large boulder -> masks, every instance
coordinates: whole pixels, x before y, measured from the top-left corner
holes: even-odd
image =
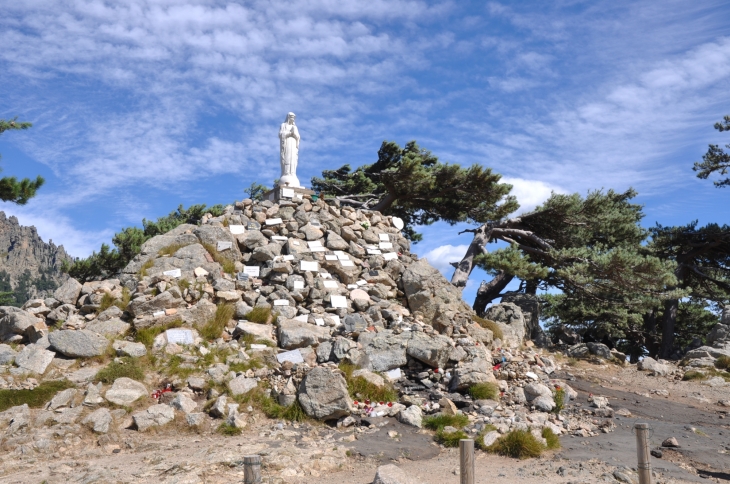
[[[658,362],[650,357],[646,357],[637,363],[637,369],[641,371],[646,371],[653,375],[659,376],[663,376],[669,373],[671,370],[669,366]]]
[[[185,302],[182,298],[178,289],[174,287],[175,291],[169,290],[155,296],[149,300],[144,297],[139,297],[130,302],[127,309],[133,316],[137,317],[155,313],[162,310],[183,307],[185,306]]]
[[[75,358],[86,358],[103,355],[107,350],[110,342],[103,336],[90,330],[62,330],[51,332],[47,338],[52,348],[58,352],[68,357]]]
[[[530,383],[524,386],[524,391],[525,395],[528,402],[531,402],[537,398],[543,396],[547,396],[552,398],[552,391],[546,385],[539,383]]]
[[[303,379],[298,390],[298,398],[301,405],[306,414],[320,420],[326,420],[335,419],[349,415],[352,410],[353,403],[349,395],[346,381],[340,372],[324,367],[315,367]]]
[[[540,303],[537,295],[520,292],[507,292],[501,298],[501,303],[512,303],[519,307],[523,314],[525,325],[525,337],[534,341],[541,341],[544,337],[543,331],[539,323],[540,311]]]
[[[497,380],[493,374],[491,360],[480,358],[475,359],[460,366],[454,369],[452,378],[450,382],[451,391],[458,390],[464,391],[474,384],[483,383],[496,383]]]
[[[410,477],[402,470],[395,465],[391,464],[378,467],[376,473],[373,484],[417,484],[421,481]]]
[[[121,406],[127,406],[144,396],[148,393],[147,388],[141,383],[126,377],[122,377],[115,380],[111,388],[106,392],[105,397],[108,401]]]
[[[53,297],[63,304],[68,304],[75,305],[80,295],[82,287],[82,284],[73,278],[68,278],[54,293]]]
[[[125,322],[118,318],[113,318],[106,320],[94,320],[87,324],[85,329],[106,336],[116,336],[123,335],[130,329],[130,324]]]
[[[435,368],[443,368],[449,358],[449,355],[452,349],[452,340],[446,336],[438,335],[429,336],[421,332],[415,332],[408,342],[407,351],[407,355]]]
[[[278,332],[279,344],[281,348],[290,349],[302,348],[315,345],[319,343],[330,339],[330,332],[329,328],[314,325],[291,319],[286,319],[279,322]]]
[[[11,346],[4,344],[0,344],[0,365],[7,365],[12,364],[15,360],[18,354]]]
[[[227,228],[208,225],[202,225],[195,228],[193,232],[200,240],[204,244],[210,246],[215,249],[218,255],[233,261],[237,261],[241,259],[241,255],[236,238]],[[218,242],[229,242],[232,248],[219,251],[217,250],[217,246]]]
[[[373,371],[386,371],[404,366],[407,362],[406,350],[410,333],[404,333],[397,335],[388,329],[377,333],[371,332],[364,332],[359,334],[358,341],[362,347],[362,351],[366,355],[361,364],[362,367]]]
[[[522,346],[529,334],[526,327],[524,316],[520,307],[513,303],[502,303],[491,306],[484,315],[486,319],[496,322],[502,331],[504,336],[502,343],[502,347],[516,348]]]
[[[471,309],[462,299],[460,290],[448,282],[438,270],[430,265],[426,259],[421,259],[407,267],[402,276],[403,287],[410,310],[414,313],[420,313],[425,323],[432,324],[438,319],[439,314],[462,311],[471,312]]]
[[[27,329],[40,321],[34,314],[18,308],[9,306],[0,306],[0,340],[4,341],[21,342]]]
[[[41,346],[33,344],[27,346],[21,351],[17,355],[15,359],[15,364],[22,369],[39,374],[43,374],[52,361],[55,356],[55,353],[47,350]]]
[[[152,427],[165,425],[173,420],[175,415],[172,407],[162,404],[156,404],[143,411],[132,414],[134,423],[138,431],[143,432]]]
[[[82,422],[84,424],[91,428],[95,433],[108,433],[110,426],[113,421],[111,413],[108,408],[99,408],[87,416]]]
[[[275,344],[275,339],[273,335],[273,325],[253,323],[246,321],[240,321],[234,330],[233,335],[234,337],[243,336],[250,336],[257,340],[264,340]]]

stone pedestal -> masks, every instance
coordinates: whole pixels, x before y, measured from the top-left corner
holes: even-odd
[[[316,194],[314,191],[307,188],[275,185],[273,189],[263,194],[263,199],[271,201],[275,203],[279,202],[281,200],[302,200]]]

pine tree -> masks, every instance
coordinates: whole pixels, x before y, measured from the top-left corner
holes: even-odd
[[[710,144],[707,152],[703,157],[703,162],[694,162],[693,170],[698,172],[697,177],[703,179],[707,179],[712,173],[717,172],[721,175],[727,174],[730,167],[730,155],[717,145]],[[730,116],[725,116],[723,122],[719,122],[714,125],[714,128],[721,132],[726,131],[730,131]],[[730,185],[730,177],[723,180],[715,181],[714,185],[719,188]],[[730,150],[730,143],[724,147]]]
[[[39,175],[34,181],[27,178],[19,180],[15,177],[6,177],[0,178],[0,200],[5,201],[9,201],[21,205],[25,204],[36,195],[37,190],[44,184],[45,180]],[[17,118],[10,120],[6,120],[0,119],[0,134],[9,130],[24,130],[29,128],[33,125],[28,122],[16,122]]]
[[[512,185],[499,183],[501,176],[477,164],[464,168],[457,164],[442,163],[430,151],[420,148],[415,141],[408,142],[403,149],[397,143],[384,141],[378,152],[378,160],[370,165],[364,165],[354,170],[347,164],[338,169],[324,171],[321,178],[313,177],[311,186],[322,195],[339,203],[399,217],[405,222],[404,234],[411,240],[417,243],[423,237],[412,228],[418,225],[429,225],[437,221],[444,221],[450,224],[461,222],[480,223],[502,218],[519,208],[515,198],[508,195]]]

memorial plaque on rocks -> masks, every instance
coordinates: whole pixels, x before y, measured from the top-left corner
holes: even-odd
[[[379,240],[382,241],[387,242],[389,241],[389,237],[388,234],[382,233],[380,234],[379,235]]]
[[[248,274],[244,272],[238,272],[236,276],[238,281],[247,282],[249,279],[249,274]]]
[[[193,334],[192,330],[186,329],[167,329],[166,332],[166,338],[168,343],[183,344],[193,344],[194,342]]]
[[[152,316],[156,318],[163,316],[166,314],[164,310],[163,311],[159,311],[153,312]]]
[[[392,217],[392,222],[393,226],[399,230],[402,230],[404,227],[404,223],[402,219],[398,217]]]
[[[315,324],[318,326],[324,326],[324,319],[320,318],[315,318]]]
[[[295,290],[298,289],[304,289],[304,281],[296,280],[295,282],[294,280],[293,286]]]
[[[308,322],[308,315],[299,315],[294,318],[294,320],[306,323]]]
[[[293,189],[287,188],[282,188],[281,193],[281,197],[288,198],[293,198],[295,193]]]
[[[355,263],[353,261],[349,260],[340,260],[340,263],[342,267],[354,267],[355,265]]]
[[[258,277],[260,273],[260,267],[258,266],[244,266],[244,273],[252,277]]]
[[[251,344],[250,347],[250,349],[255,350],[264,350],[268,349],[268,346],[263,344]]]
[[[347,298],[344,296],[338,296],[335,295],[331,296],[331,306],[334,308],[347,308]]]
[[[246,226],[246,230],[260,230],[261,226],[258,222],[253,221],[249,221]]]
[[[335,315],[330,315],[330,319],[335,323],[335,326],[339,326],[342,324],[339,316]]]
[[[319,220],[317,219],[312,219],[308,222],[314,227],[320,227],[322,226]]]
[[[280,241],[287,241],[288,239],[287,237],[283,236],[273,236],[272,235],[271,240]]]
[[[325,255],[325,260],[330,261],[334,261],[338,260],[338,257],[335,255]]]
[[[233,235],[237,235],[244,234],[245,232],[245,226],[243,225],[229,225],[229,229],[230,231]]]
[[[375,270],[371,270],[370,272],[369,270],[369,275],[373,277],[377,277],[379,275],[379,271]]]
[[[367,253],[370,255],[381,255],[382,253],[382,251],[378,249],[367,249]]]
[[[392,381],[400,379],[402,377],[402,373],[400,368],[395,368],[384,373],[387,378]]]
[[[285,352],[277,354],[277,360],[281,363],[288,361],[294,364],[304,363],[303,357],[298,348],[294,350]]]
[[[300,261],[300,270],[305,271],[313,271],[315,272],[319,270],[318,262],[314,261]]]
[[[265,220],[265,224],[268,226],[278,225],[283,223],[283,220],[280,218],[273,218],[271,219],[267,219]]]
[[[218,252],[232,249],[232,242],[228,241],[217,241],[217,245],[216,246]]]
[[[398,257],[397,253],[393,252],[389,252],[391,253],[387,253],[383,254],[384,261],[385,260],[396,260]]]
[[[336,281],[332,280],[324,280],[323,283],[324,287],[328,289],[336,289],[340,286],[339,285]]]
[[[274,300],[274,306],[289,306],[289,301],[285,299],[277,299],[279,300]]]
[[[181,277],[181,269],[174,269],[172,270],[165,271],[164,270],[163,275],[177,278]]]
[[[393,244],[390,242],[380,242],[379,244],[379,248],[382,250],[387,249],[391,249],[393,248]]]
[[[334,251],[335,256],[340,260],[349,260],[349,255],[345,253],[342,251]]]

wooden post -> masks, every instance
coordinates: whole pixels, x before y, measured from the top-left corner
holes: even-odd
[[[261,457],[258,455],[251,455],[247,456],[244,456],[244,484],[261,484],[262,480],[261,473]]]
[[[650,454],[648,440],[649,425],[646,423],[635,423],[635,429],[637,445],[638,471],[640,484],[651,484],[651,471]]]
[[[462,439],[459,441],[460,453],[460,469],[461,479],[460,484],[474,484],[475,467],[474,456],[474,439]]]

